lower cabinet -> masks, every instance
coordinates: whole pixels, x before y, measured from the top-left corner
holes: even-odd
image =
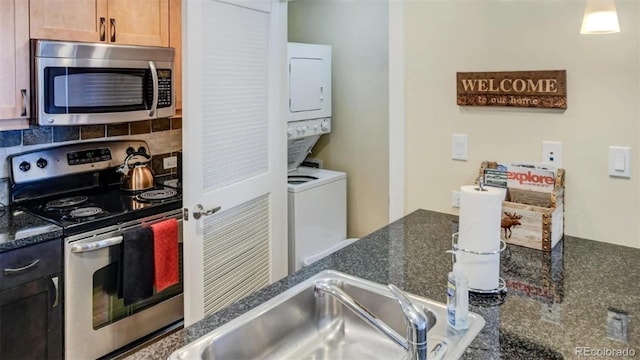
[[[61,253],[61,240],[54,241],[0,254],[1,273],[0,294],[0,359],[6,360],[21,359],[63,359],[63,320],[62,287],[63,283]],[[57,250],[52,253],[47,251],[52,249]],[[58,255],[58,259],[52,258]]]

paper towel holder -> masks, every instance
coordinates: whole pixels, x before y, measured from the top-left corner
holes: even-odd
[[[472,254],[479,255],[494,255],[498,254],[502,252],[506,249],[506,242],[501,239],[501,245],[500,249],[494,251],[488,252],[480,252],[463,248],[458,245],[458,239],[459,233],[455,232],[452,236],[452,248],[453,252],[457,251],[461,251]],[[498,287],[489,290],[479,289],[469,287],[469,291],[480,294],[496,294],[503,293],[507,292],[506,284],[503,278],[498,277]],[[454,261],[453,256],[456,255],[452,254],[452,261]]]
[[[480,191],[486,191],[488,190],[484,188],[484,182],[482,178],[480,178],[478,183],[478,187],[476,188],[475,189],[475,190]]]

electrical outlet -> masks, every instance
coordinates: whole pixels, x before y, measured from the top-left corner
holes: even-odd
[[[457,208],[461,207],[460,206],[460,192],[455,190],[451,192],[451,203],[452,207]]]
[[[177,167],[177,157],[175,156],[171,156],[163,159],[163,165],[164,169],[168,169]]]
[[[562,143],[554,141],[543,141],[542,146],[542,163],[547,164],[553,165],[559,168],[562,167]]]

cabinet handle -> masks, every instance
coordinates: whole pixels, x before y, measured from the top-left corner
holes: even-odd
[[[57,276],[55,277],[50,278],[51,292],[53,296],[52,303],[51,307],[54,308],[58,306],[59,304],[59,279]]]
[[[104,17],[100,17],[100,41],[105,41],[106,39],[106,20]]]
[[[28,107],[27,98],[27,90],[25,89],[21,89],[22,101],[22,107],[21,116],[27,116],[27,105]]]
[[[110,19],[111,35],[111,42],[116,42],[116,26],[115,19],[113,18]]]
[[[17,268],[12,268],[4,269],[4,275],[6,276],[15,275],[19,273],[30,269],[31,268],[35,267],[40,261],[40,259],[36,259],[29,264],[23,267]]]

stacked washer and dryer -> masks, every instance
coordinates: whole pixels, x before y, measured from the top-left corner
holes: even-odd
[[[302,267],[349,244],[355,240],[346,240],[347,202],[346,189],[346,173],[324,169],[300,166],[321,136],[331,132],[331,47],[326,45],[295,43],[288,43],[289,82],[288,145],[288,213],[289,273],[293,273]]]

